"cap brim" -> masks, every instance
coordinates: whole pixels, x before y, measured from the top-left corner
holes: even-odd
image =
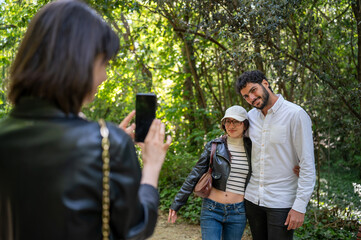
[[[242,122],[247,119],[245,118],[243,118],[239,116],[231,115],[227,115],[229,116],[225,116],[221,119],[221,123],[224,119],[228,118],[232,118],[238,121]]]

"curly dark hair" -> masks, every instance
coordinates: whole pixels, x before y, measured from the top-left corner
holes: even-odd
[[[240,94],[240,92],[247,84],[248,83],[254,83],[261,84],[263,80],[264,80],[268,81],[264,73],[258,70],[255,70],[251,71],[247,71],[245,72],[237,79],[235,84],[236,90],[237,93]],[[269,89],[273,92],[272,88],[269,85]]]

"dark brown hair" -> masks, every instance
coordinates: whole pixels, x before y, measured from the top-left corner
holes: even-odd
[[[60,0],[48,4],[41,9],[35,16],[30,23],[26,33],[21,43],[14,62],[10,71],[10,85],[8,97],[12,103],[16,105],[21,97],[28,96],[42,98],[54,103],[66,113],[78,113],[86,96],[91,92],[93,84],[93,66],[96,56],[104,56],[104,61],[108,61],[116,55],[119,49],[119,38],[109,26],[96,12],[81,1],[71,0]]]

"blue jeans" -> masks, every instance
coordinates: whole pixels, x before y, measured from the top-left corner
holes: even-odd
[[[241,240],[246,224],[246,216],[245,211],[244,202],[233,204],[223,204],[219,203],[207,198],[203,199],[200,222],[202,235],[202,240]]]

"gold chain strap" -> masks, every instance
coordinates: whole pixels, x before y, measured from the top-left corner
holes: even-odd
[[[108,135],[109,137],[109,131],[104,120],[100,118],[99,122],[100,128],[100,133],[102,137],[102,143],[101,141],[102,149],[102,155],[103,165],[102,169],[103,173],[103,178],[102,183],[103,187],[102,198],[102,230],[103,240],[109,240],[110,229],[109,225],[110,213],[109,211],[110,207],[110,191],[109,176],[110,172],[109,159],[110,161],[109,153],[109,149],[110,145]]]

